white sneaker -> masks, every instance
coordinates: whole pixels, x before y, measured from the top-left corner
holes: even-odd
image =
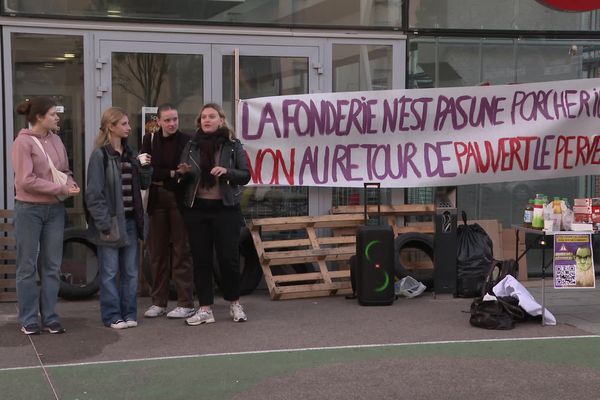
[[[202,324],[214,323],[215,321],[212,310],[207,310],[207,311],[199,309],[194,315],[186,319],[186,324],[190,326],[194,326]]]
[[[128,328],[133,328],[138,326],[138,322],[135,320],[126,320],[125,322]]]
[[[245,313],[241,304],[237,303],[230,305],[230,315],[233,319],[234,322],[243,322],[247,321],[247,317]]]
[[[165,307],[160,307],[152,304],[144,314],[145,317],[150,318],[155,318],[163,315],[167,312]]]
[[[122,320],[118,320],[110,324],[110,327],[114,329],[124,329],[128,328],[128,326],[126,322]]]
[[[194,315],[195,310],[194,308],[176,307],[167,314],[167,318],[178,319],[184,318],[188,318]]]

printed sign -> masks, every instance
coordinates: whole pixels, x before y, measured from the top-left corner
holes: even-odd
[[[595,276],[592,247],[592,234],[568,233],[556,233],[554,236],[554,287],[558,289],[569,288],[595,288]]]
[[[239,101],[237,116],[238,134],[247,151],[253,184],[268,185],[329,186],[362,187],[364,182],[378,182],[384,187],[450,186],[468,184],[555,178],[596,174],[600,165],[600,79],[575,80],[517,85],[311,94],[259,98]]]
[[[147,133],[154,133],[160,129],[160,127],[158,124],[158,118],[157,114],[158,112],[158,107],[142,107],[142,138]]]

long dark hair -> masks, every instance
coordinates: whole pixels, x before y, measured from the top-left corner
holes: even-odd
[[[37,122],[37,116],[44,116],[52,107],[56,107],[57,105],[56,101],[50,97],[46,96],[39,96],[33,98],[29,100],[24,101],[17,106],[16,112],[21,115],[25,115],[27,122],[33,125]]]

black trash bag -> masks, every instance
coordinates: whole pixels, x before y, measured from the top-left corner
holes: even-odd
[[[467,214],[462,210],[462,218],[464,224],[457,227],[457,296],[468,298],[480,296],[482,291],[482,287],[488,272],[493,264],[493,244],[491,239],[482,227],[476,223],[467,225]]]

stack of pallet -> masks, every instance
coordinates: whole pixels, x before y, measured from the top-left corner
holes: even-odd
[[[15,262],[16,258],[16,244],[15,239],[11,235],[13,228],[12,220],[15,213],[11,210],[0,210],[0,302],[16,301],[16,291],[15,278],[16,266]]]
[[[359,214],[340,214],[336,215],[266,218],[252,220],[249,226],[270,295],[272,299],[287,299],[347,294],[351,292],[350,273],[347,260],[356,253],[356,229],[363,224],[363,216]],[[284,268],[290,270],[294,272],[282,274]]]

